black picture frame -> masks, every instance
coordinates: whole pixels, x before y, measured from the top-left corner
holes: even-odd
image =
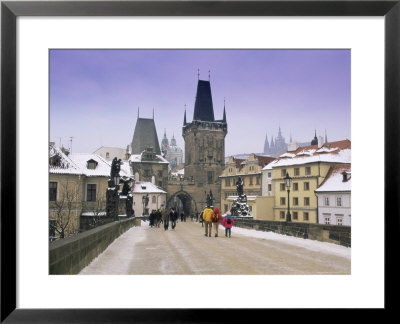
[[[385,20],[385,155],[385,205],[385,310],[395,309],[395,298],[391,299],[397,292],[398,278],[395,267],[389,265],[391,258],[397,258],[398,251],[391,253],[399,233],[399,149],[400,59],[400,0],[359,1],[355,0],[343,1],[325,0],[303,1],[276,1],[270,0],[250,1],[162,1],[1,1],[1,8],[1,240],[1,322],[10,323],[106,323],[177,322],[181,323],[204,322],[226,322],[230,318],[239,316],[245,310],[219,310],[211,315],[204,310],[186,309],[165,309],[161,310],[145,309],[16,309],[16,278],[16,188],[16,132],[17,128],[16,121],[16,19],[20,16],[383,16]]]

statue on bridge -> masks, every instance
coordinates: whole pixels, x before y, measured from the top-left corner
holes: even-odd
[[[239,178],[238,176],[238,178],[236,182],[237,192],[239,197],[243,195],[243,181],[240,176]]]

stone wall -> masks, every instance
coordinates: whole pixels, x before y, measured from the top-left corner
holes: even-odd
[[[259,220],[240,218],[235,218],[235,226],[263,231],[269,231],[281,234],[308,239],[339,244],[347,247],[351,247],[351,227],[347,226],[342,226],[319,224],[300,223],[292,222],[288,223],[286,222],[282,222],[263,220]]]
[[[116,238],[135,225],[140,225],[140,219],[132,218],[120,221],[109,223],[76,235],[50,243],[49,258],[49,274],[77,274],[85,267],[96,257],[106,249]]]

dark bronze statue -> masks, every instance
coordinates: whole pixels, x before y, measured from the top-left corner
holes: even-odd
[[[243,195],[243,181],[240,176],[239,178],[238,176],[238,180],[236,182],[237,192],[239,197]]]

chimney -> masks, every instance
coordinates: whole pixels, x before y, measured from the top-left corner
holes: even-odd
[[[153,175],[151,179],[152,184],[155,185],[155,176]]]
[[[323,137],[322,136],[318,136],[318,148],[321,148],[324,143]]]
[[[139,179],[139,174],[137,171],[135,174],[135,178],[134,176],[136,182],[137,182],[141,181]]]
[[[348,181],[348,175],[346,171],[344,171],[342,172],[343,180],[341,181],[346,182]]]
[[[288,144],[288,152],[296,151],[299,147],[299,144],[296,142],[292,142]]]

